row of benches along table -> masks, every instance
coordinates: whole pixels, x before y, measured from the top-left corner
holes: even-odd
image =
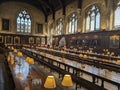
[[[15,84],[13,78],[12,73],[10,69],[7,61],[5,57],[3,58],[5,59],[1,58],[0,60],[0,90],[16,90]],[[1,57],[1,54],[0,56]],[[4,55],[3,54],[3,56],[4,56]]]
[[[91,65],[93,65],[99,68],[103,68],[107,69],[111,71],[120,72],[120,65],[115,63],[109,62],[109,59],[108,62],[105,61],[101,59],[93,58],[85,58],[79,57],[79,55],[78,54],[68,53],[69,52],[62,53],[61,51],[55,50],[51,50],[44,48],[38,48],[39,51],[42,52],[48,53],[53,55],[66,58],[70,60],[79,62],[84,63]],[[108,56],[105,57],[110,58]],[[99,56],[101,55],[96,55]],[[116,60],[115,57],[114,59]]]
[[[58,73],[64,75],[62,74],[68,73],[72,75],[73,79],[76,83],[78,85],[83,86],[89,89],[90,90],[102,90],[106,89],[104,87],[104,82],[107,82],[115,85],[119,88],[117,89],[120,90],[120,83],[118,82],[113,81],[108,79],[104,77],[102,77],[98,75],[88,72],[74,66],[72,66],[63,62],[59,61],[55,59],[53,58],[55,57],[51,58],[50,56],[43,55],[45,54],[40,54],[40,53],[39,51],[35,51],[30,49],[23,48],[25,49],[22,49],[23,53],[24,53],[28,55],[33,56],[35,59],[36,60],[39,62],[40,62],[45,65],[46,65],[52,69],[53,70],[57,71]],[[81,73],[84,73],[91,76],[92,78],[92,82],[89,81],[79,76]],[[101,84],[100,86],[96,84],[96,79],[97,79],[101,80]],[[72,73],[70,70],[71,68],[73,71]],[[60,67],[63,66],[64,66],[64,69]],[[77,90],[77,85],[76,88]]]

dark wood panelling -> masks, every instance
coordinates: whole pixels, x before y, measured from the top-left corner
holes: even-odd
[[[47,39],[46,36],[20,35],[20,34],[5,34],[5,33],[0,33],[0,35],[3,38],[3,42],[0,42],[0,43],[3,43],[3,44],[35,44],[38,45],[38,44],[41,44],[41,38],[45,38],[45,45],[47,43],[47,40],[46,40]],[[16,43],[17,40],[16,40],[16,37],[20,39],[20,43]],[[30,40],[30,38],[33,38],[33,40],[34,42],[33,43],[30,43],[29,39]],[[38,42],[36,42],[37,40],[35,39],[40,38],[40,42],[38,43]],[[8,38],[8,36],[12,39],[9,41],[8,40],[6,41],[7,38]],[[8,43],[11,42],[11,43]],[[16,41],[15,41],[16,40]]]
[[[66,40],[67,46],[66,44],[67,48],[71,48],[69,47],[73,46],[73,48],[77,48],[82,47],[85,51],[85,49],[87,50],[92,47],[93,49],[94,47],[94,51],[101,52],[103,52],[104,47],[106,49],[110,49],[108,50],[116,52],[116,54],[119,54],[120,50],[120,46],[119,44],[119,48],[111,48],[109,44],[110,44],[110,36],[116,35],[120,36],[120,30],[113,30],[111,31],[100,31],[94,32],[82,33],[78,33],[74,34],[64,35]],[[57,46],[56,45],[58,46],[59,41],[63,35],[59,36],[53,36],[53,46]],[[54,40],[57,38],[58,38],[58,40]],[[120,44],[120,41],[119,42]]]

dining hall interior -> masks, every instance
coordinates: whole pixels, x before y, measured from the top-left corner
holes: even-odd
[[[120,90],[120,0],[0,0],[0,90]]]

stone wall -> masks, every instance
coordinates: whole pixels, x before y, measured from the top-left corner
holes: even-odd
[[[113,17],[113,10],[115,3],[116,3],[120,0],[83,0],[82,5],[81,9],[80,7],[79,9],[78,6],[77,0],[74,1],[74,2],[66,6],[65,11],[66,11],[66,15],[63,15],[62,10],[63,9],[61,9],[57,11],[56,11],[55,15],[55,19],[53,23],[54,24],[54,28],[52,29],[56,30],[55,29],[56,24],[55,23],[57,20],[58,19],[62,17],[64,20],[64,34],[68,34],[68,24],[67,26],[68,20],[68,16],[72,14],[73,12],[77,13],[78,17],[78,32],[86,32],[85,29],[85,13],[88,8],[90,8],[91,5],[95,5],[99,7],[100,9],[101,15],[100,28],[101,30],[105,29],[107,30],[111,30],[115,29],[113,27],[113,20],[114,22]],[[48,23],[50,20],[51,19],[48,19]]]
[[[45,21],[44,17],[45,18],[43,13],[41,11],[34,7],[30,5],[25,3],[15,2],[7,2],[0,4],[0,32],[3,33],[16,33],[16,20],[18,13],[22,10],[26,10],[30,15],[32,19],[32,34],[35,35],[40,35],[35,33],[37,29],[37,23],[39,24],[43,24],[43,29],[46,29],[45,28]],[[10,29],[9,32],[4,30],[2,30],[2,18],[5,19],[9,19],[10,23],[9,28]],[[43,33],[46,33],[45,30],[42,30],[45,32]]]
[[[43,31],[44,31],[43,35],[46,35],[52,37],[53,33],[55,32],[56,22],[58,19],[62,17],[64,22],[63,30],[63,34],[68,34],[68,19],[69,15],[70,15],[75,12],[78,16],[78,32],[85,32],[85,11],[92,5],[96,5],[100,8],[101,16],[101,22],[100,29],[102,30],[104,29],[109,30],[113,30],[113,12],[114,4],[118,2],[120,0],[82,0],[82,7],[80,8],[78,8],[78,4],[77,0],[74,1],[66,6],[65,8],[66,10],[65,15],[63,15],[63,11],[64,10],[60,9],[55,12],[55,17],[53,20],[53,16],[52,14],[48,16],[48,21],[49,22],[45,23],[45,18],[42,12],[36,8],[32,6],[25,3],[15,2],[7,2],[0,4],[0,32],[5,33],[16,33],[16,17],[19,11],[23,10],[24,9],[29,12],[32,18],[32,34],[35,35],[40,35],[42,34],[37,34],[35,33],[37,29],[37,23],[41,23],[44,24]],[[1,26],[2,24],[1,22],[2,18],[9,19],[10,21],[10,31],[8,32],[3,31]],[[50,40],[51,42],[53,41],[51,40]]]

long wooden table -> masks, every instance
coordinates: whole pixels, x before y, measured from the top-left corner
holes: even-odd
[[[71,61],[67,59],[61,60],[61,59],[60,57],[49,54],[48,54],[34,50],[24,48],[25,51],[23,51],[31,54],[29,55],[32,55],[38,58],[41,58],[41,56],[47,58],[43,60],[55,66],[59,66],[57,67],[61,68],[66,71],[73,74],[77,75],[79,73],[83,73],[88,75],[92,77],[92,81],[95,85],[96,79],[100,79],[101,81],[101,87],[104,87],[104,82],[107,82],[117,86],[118,88],[118,90],[120,89],[120,75],[116,73],[112,74],[112,72],[107,72],[106,74],[107,69],[106,72],[104,69],[105,73],[101,73],[102,71],[103,70],[99,68],[99,69],[95,67],[87,65],[84,66],[88,68],[84,68],[84,69],[80,67],[81,65],[80,63],[73,61],[72,63]],[[55,65],[53,64],[56,63]],[[72,68],[72,72],[71,70]]]
[[[64,52],[64,53],[60,51],[56,50],[52,50],[45,48],[37,48],[39,51],[47,53],[61,57],[64,57],[70,60],[73,60],[78,62],[82,62],[87,64],[96,66],[96,67],[108,69],[112,71],[119,72],[120,72],[120,69],[117,68],[120,68],[120,65],[115,62],[117,61],[113,60],[112,61],[110,60],[100,58],[94,57],[89,56],[86,58],[79,57],[79,55],[74,53]]]
[[[4,54],[0,54],[0,90],[16,90],[16,89],[13,79],[11,72],[6,59],[5,58]]]
[[[86,54],[86,55],[95,57],[102,58],[109,60],[114,60],[115,61],[119,59],[120,59],[120,56],[110,55],[112,54],[99,53],[94,52],[90,51],[92,52],[89,51],[89,52],[81,50],[67,49],[66,48],[66,52],[68,52],[78,54]],[[38,46],[37,48],[39,48]],[[109,53],[110,53],[110,52],[109,51]]]
[[[8,65],[10,68],[11,73],[13,76],[13,78],[15,83],[16,89],[14,90],[25,90],[26,87],[30,88],[30,90],[48,90],[44,87],[44,83],[46,78],[48,74],[47,73],[43,73],[42,70],[39,70],[38,66],[34,65],[30,65],[25,61],[26,55],[22,56],[24,57],[19,57],[12,52],[9,52],[10,56],[15,59],[15,63],[13,64],[12,65],[9,61]],[[61,85],[56,85],[58,86],[54,89],[57,90],[63,90],[63,87],[59,86]],[[21,73],[22,76],[18,76],[18,73]]]

